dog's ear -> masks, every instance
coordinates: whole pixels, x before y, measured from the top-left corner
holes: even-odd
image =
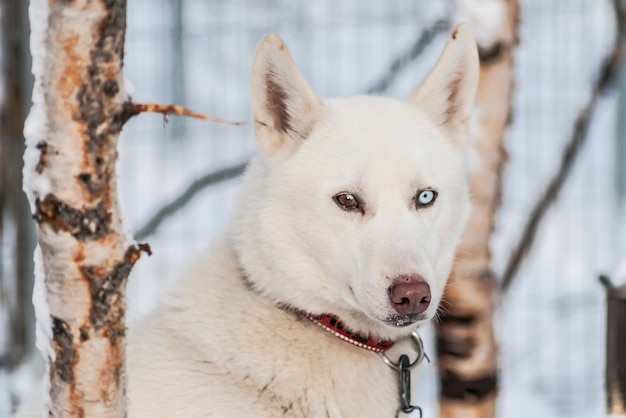
[[[466,140],[468,120],[473,108],[479,77],[479,61],[477,47],[474,37],[467,25],[460,24],[453,31],[436,65],[421,85],[408,100],[419,105],[456,143],[462,143]]]
[[[316,95],[296,66],[288,50],[281,38],[273,33],[263,39],[258,48],[253,66],[251,84],[252,104],[254,116],[256,136],[263,153],[268,156],[272,156],[279,152],[292,151],[303,139],[307,137],[315,122],[322,112],[324,107],[321,101]]]

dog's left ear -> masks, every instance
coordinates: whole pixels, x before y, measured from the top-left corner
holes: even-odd
[[[460,23],[453,31],[435,67],[409,100],[419,106],[457,143],[462,143],[466,140],[468,120],[473,108],[479,77],[479,60],[476,42],[468,26]]]
[[[324,107],[321,101],[316,95],[298,69],[281,38],[274,34],[269,34],[262,40],[257,50],[252,72],[251,84],[252,104],[255,122],[255,130],[258,143],[261,150],[266,156],[273,156],[279,153],[288,154],[299,145],[302,140],[307,137],[315,122],[323,112]]]

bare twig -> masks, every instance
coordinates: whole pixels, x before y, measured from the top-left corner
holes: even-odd
[[[164,220],[171,216],[184,206],[197,194],[206,187],[234,178],[242,174],[249,161],[245,162],[223,169],[211,172],[196,180],[181,194],[156,212],[135,234],[135,240],[143,240],[147,237],[155,233]]]
[[[501,285],[503,294],[508,290],[522,262],[532,246],[540,224],[548,210],[556,200],[578,156],[588,137],[589,127],[599,99],[614,85],[621,66],[624,53],[624,45],[626,37],[626,12],[621,4],[621,0],[613,0],[617,24],[617,32],[614,46],[602,65],[600,73],[593,86],[589,100],[576,119],[571,139],[562,152],[561,161],[559,169],[537,201],[524,228],[522,235],[507,263],[502,279]]]
[[[186,116],[210,122],[226,125],[240,126],[245,124],[247,122],[237,121],[231,121],[201,114],[178,105],[169,105],[149,103],[140,103],[126,102],[124,106],[125,118],[126,119],[144,112],[157,113],[163,114],[165,118],[169,115]]]
[[[366,94],[379,94],[387,90],[397,77],[401,70],[417,59],[431,42],[440,34],[447,31],[450,27],[450,21],[443,19],[437,21],[423,31],[411,48],[403,53],[394,60],[390,66],[386,74],[382,76],[379,80],[366,90]]]

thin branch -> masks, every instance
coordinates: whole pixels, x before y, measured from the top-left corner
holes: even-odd
[[[450,29],[450,21],[445,19],[437,21],[424,31],[413,45],[406,51],[399,56],[394,60],[385,74],[379,80],[366,90],[366,94],[379,94],[387,90],[402,70],[408,66],[412,62],[416,60],[438,35]]]
[[[124,116],[125,121],[131,117],[143,112],[158,113],[163,114],[165,118],[169,115],[186,116],[210,122],[226,125],[238,126],[245,125],[246,122],[238,121],[231,121],[201,114],[178,105],[169,105],[149,103],[140,103],[126,102],[124,105]]]
[[[193,197],[206,187],[237,177],[243,173],[249,161],[246,161],[237,165],[209,173],[196,180],[180,195],[165,205],[154,214],[135,234],[135,240],[143,240],[147,237],[155,233],[158,228],[165,220],[187,204]]]
[[[521,237],[510,257],[503,275],[501,285],[503,294],[508,290],[522,263],[532,246],[541,222],[548,210],[556,200],[581,150],[586,142],[591,121],[599,99],[614,85],[621,66],[624,53],[624,45],[626,38],[626,12],[621,5],[621,0],[613,0],[617,24],[617,32],[614,46],[601,67],[600,75],[594,83],[589,100],[576,119],[571,139],[562,152],[561,161],[559,169],[537,201],[525,226]]]

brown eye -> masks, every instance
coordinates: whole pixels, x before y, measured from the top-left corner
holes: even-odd
[[[333,197],[333,199],[338,206],[347,211],[361,210],[361,204],[358,198],[353,194],[344,192],[338,194]]]

